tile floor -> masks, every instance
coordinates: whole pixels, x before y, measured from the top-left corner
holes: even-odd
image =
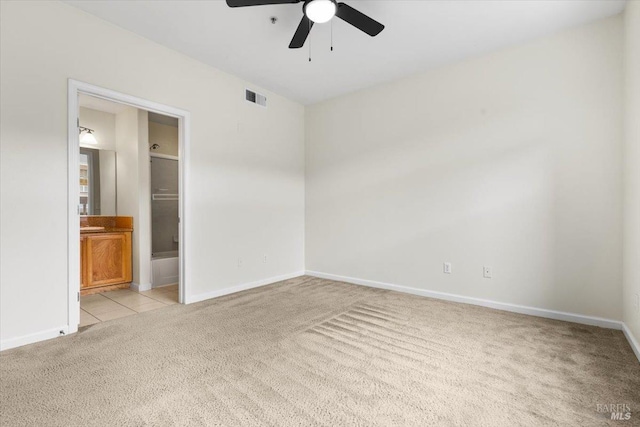
[[[110,291],[98,294],[89,295],[81,297],[80,306],[80,327],[87,326],[104,321],[110,320],[164,307],[169,305],[178,303],[178,285],[176,284],[141,292],[137,292],[125,289]]]

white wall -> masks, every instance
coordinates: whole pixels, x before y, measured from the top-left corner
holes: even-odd
[[[635,336],[636,340],[640,343],[640,309],[637,305],[637,299],[640,295],[640,2],[632,1],[627,3],[625,14],[625,138],[624,149],[624,277],[623,295],[624,299],[624,321]]]
[[[100,215],[107,216],[116,216],[117,214],[116,206],[117,202],[117,178],[116,155],[115,151],[103,151],[100,152],[99,160],[100,162],[100,197],[101,201],[100,208]]]
[[[94,145],[80,145],[88,148],[115,151],[116,147],[115,134],[115,114],[105,112],[83,107],[79,107],[79,112],[80,126],[89,128],[95,131],[94,135],[98,143]]]
[[[132,234],[132,250],[137,252],[138,263],[136,265],[136,258],[135,254],[132,265],[133,271],[133,278],[134,286],[140,290],[151,289],[151,210],[150,158],[148,149],[149,139],[148,112],[143,110],[137,110],[138,120],[137,119],[138,128],[138,157],[138,194],[139,198],[138,213],[138,219],[134,219],[134,231]]]
[[[205,294],[237,285],[301,271],[304,267],[304,107],[260,88],[269,98],[269,108],[263,109],[243,101],[244,88],[252,85],[105,22],[60,2],[0,2],[0,142],[0,186],[2,201],[0,213],[0,338],[5,346],[27,336],[45,337],[67,324],[67,79],[71,78],[189,111],[192,120],[188,183],[185,195],[191,212],[185,217],[192,234],[185,236],[188,274],[192,295]],[[268,263],[262,263],[264,253],[268,255]],[[243,259],[242,268],[238,267],[238,257]]]
[[[116,128],[117,170],[117,214],[123,216],[133,216],[134,230],[132,234],[132,269],[133,287],[137,289],[151,289],[151,278],[150,195],[150,181],[148,143],[148,115],[146,111],[131,108],[118,113],[115,120]]]
[[[306,109],[306,270],[560,311],[621,320],[622,192],[621,184],[622,78],[622,19],[618,16],[520,46],[328,101]],[[482,279],[483,264],[493,267],[493,279]],[[453,275],[442,274],[442,262],[453,262]]]
[[[179,152],[179,148],[178,143],[179,139],[178,132],[178,128],[176,127],[149,121],[149,149],[151,153],[175,156],[178,156]],[[158,144],[160,146],[155,150],[151,150],[150,147],[154,144]]]

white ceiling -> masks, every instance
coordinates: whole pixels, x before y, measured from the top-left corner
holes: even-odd
[[[334,52],[330,52],[331,24],[315,25],[304,48],[295,51],[287,48],[302,15],[302,3],[229,9],[224,0],[196,1],[117,1],[85,0],[66,2],[92,14],[208,64],[304,104],[309,104],[420,72],[437,66],[524,42],[573,26],[615,15],[624,10],[625,0],[514,0],[510,1],[396,0],[345,0],[349,4],[387,26],[379,36],[372,38],[337,18],[333,22]],[[309,40],[312,48],[312,63],[307,62]],[[279,19],[274,26],[270,21],[271,15]]]

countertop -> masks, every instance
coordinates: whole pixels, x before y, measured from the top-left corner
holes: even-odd
[[[97,234],[108,233],[127,232],[131,232],[134,230],[131,228],[126,228],[108,227],[103,228],[105,229],[97,230],[93,229],[89,230],[83,230],[81,226],[80,233],[83,234]]]
[[[102,234],[106,233],[129,232],[133,232],[133,217],[129,216],[80,216],[80,230],[81,234]]]

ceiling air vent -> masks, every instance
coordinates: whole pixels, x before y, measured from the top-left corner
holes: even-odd
[[[248,89],[246,89],[245,92],[245,100],[252,103],[265,107],[267,106],[267,100],[266,96],[259,94]]]

